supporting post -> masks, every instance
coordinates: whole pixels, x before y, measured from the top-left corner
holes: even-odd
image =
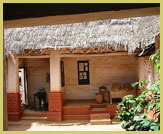
[[[20,98],[19,89],[18,70],[18,58],[15,56],[11,57],[11,55],[9,55],[8,58],[8,81],[7,96],[8,118],[10,120],[19,120],[22,114]]]
[[[156,36],[155,39],[155,53],[159,48],[160,50],[160,36]]]
[[[141,93],[141,91],[140,90],[145,88],[151,85],[153,81],[154,79],[155,81],[154,76],[153,63],[149,61],[149,57],[148,56],[146,57],[141,57],[138,59],[138,63],[139,81],[144,80],[149,81],[149,83],[147,84],[142,84],[144,85],[140,88],[139,89],[138,94],[136,95],[140,95]],[[156,111],[156,107],[154,107],[153,110],[147,110],[147,118],[156,119],[154,120],[158,119],[158,114],[154,114]],[[152,93],[148,93],[146,94],[148,99],[149,96],[149,99],[151,95],[153,95]],[[154,100],[153,101],[154,103]]]
[[[3,131],[7,131],[8,129],[8,116],[7,105],[7,101],[6,86],[7,86],[6,83],[6,77],[7,67],[6,58],[3,58]]]
[[[139,57],[138,60],[138,71],[139,81],[145,80],[151,82],[147,84],[143,84],[142,87],[139,88],[137,95],[140,95],[141,94],[141,90],[145,88],[146,88],[146,87],[151,85],[154,78],[153,65],[153,63],[149,60],[149,56],[145,56],[147,57]]]
[[[52,49],[50,51],[50,93],[48,95],[49,106],[49,110],[47,114],[47,119],[50,121],[62,121],[62,116],[63,100],[63,94],[61,90],[61,79],[60,62],[60,57],[59,52]]]

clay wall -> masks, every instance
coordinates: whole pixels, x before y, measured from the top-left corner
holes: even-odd
[[[107,90],[111,90],[110,89],[113,83],[122,83],[120,84],[127,83],[132,83],[138,81],[138,59],[133,55],[131,56],[112,56],[92,57],[84,57],[78,58],[80,57],[72,58],[62,58],[62,61],[64,61],[65,79],[65,90],[64,88],[65,94],[65,98],[68,99],[95,99],[95,93],[97,93],[99,89],[99,87],[103,85],[107,87]],[[77,63],[81,60],[89,60],[89,67],[90,73],[89,71],[90,77],[90,84],[88,85],[79,85],[78,82],[78,67]]]

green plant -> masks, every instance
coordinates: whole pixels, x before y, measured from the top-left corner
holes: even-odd
[[[120,121],[122,121],[121,124],[122,128],[126,129],[128,131],[156,131],[160,130],[160,80],[159,80],[156,82],[154,81],[151,86],[147,87],[141,91],[141,94],[137,97],[130,95],[123,97],[122,101],[117,105],[118,112],[117,116]],[[159,50],[154,54],[153,54],[148,58],[152,61],[154,61],[154,70],[156,70],[159,75],[160,71],[160,50]],[[158,119],[156,120],[151,119],[147,118],[147,113],[149,110],[153,110],[155,107],[156,111],[155,110],[154,115],[157,115]],[[149,81],[144,81],[146,80],[142,81],[141,81],[133,83],[132,86],[137,86],[141,87],[143,83],[144,84],[149,83]]]

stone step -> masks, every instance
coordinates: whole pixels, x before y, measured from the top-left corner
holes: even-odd
[[[68,107],[63,107],[63,115],[86,115],[90,114],[90,110],[91,110],[90,106],[82,106],[74,107],[66,106]]]
[[[105,107],[101,107],[97,108],[91,108],[91,113],[108,113],[108,109]]]
[[[102,119],[110,119],[110,114],[106,113],[101,113],[97,114],[90,114],[90,118],[91,120]]]
[[[30,113],[23,113],[23,116],[26,117],[26,116],[31,117],[46,117],[46,113],[39,114],[33,113],[34,114]]]
[[[107,107],[107,105],[105,104],[93,104],[92,103],[91,108],[96,108]]]
[[[63,120],[90,120],[90,115],[63,115]]]
[[[47,120],[47,117],[42,116],[44,117],[31,116],[23,116],[22,115],[21,120]]]
[[[90,124],[93,125],[110,125],[112,123],[111,119],[99,119],[97,120],[90,120]]]

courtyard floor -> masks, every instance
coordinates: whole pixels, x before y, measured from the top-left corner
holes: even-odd
[[[53,122],[45,121],[25,120],[21,120],[17,122],[8,122],[8,131],[125,131],[125,130],[121,128],[120,122],[115,119],[116,120],[112,120],[112,124],[110,125],[90,125],[89,121],[71,121]]]

